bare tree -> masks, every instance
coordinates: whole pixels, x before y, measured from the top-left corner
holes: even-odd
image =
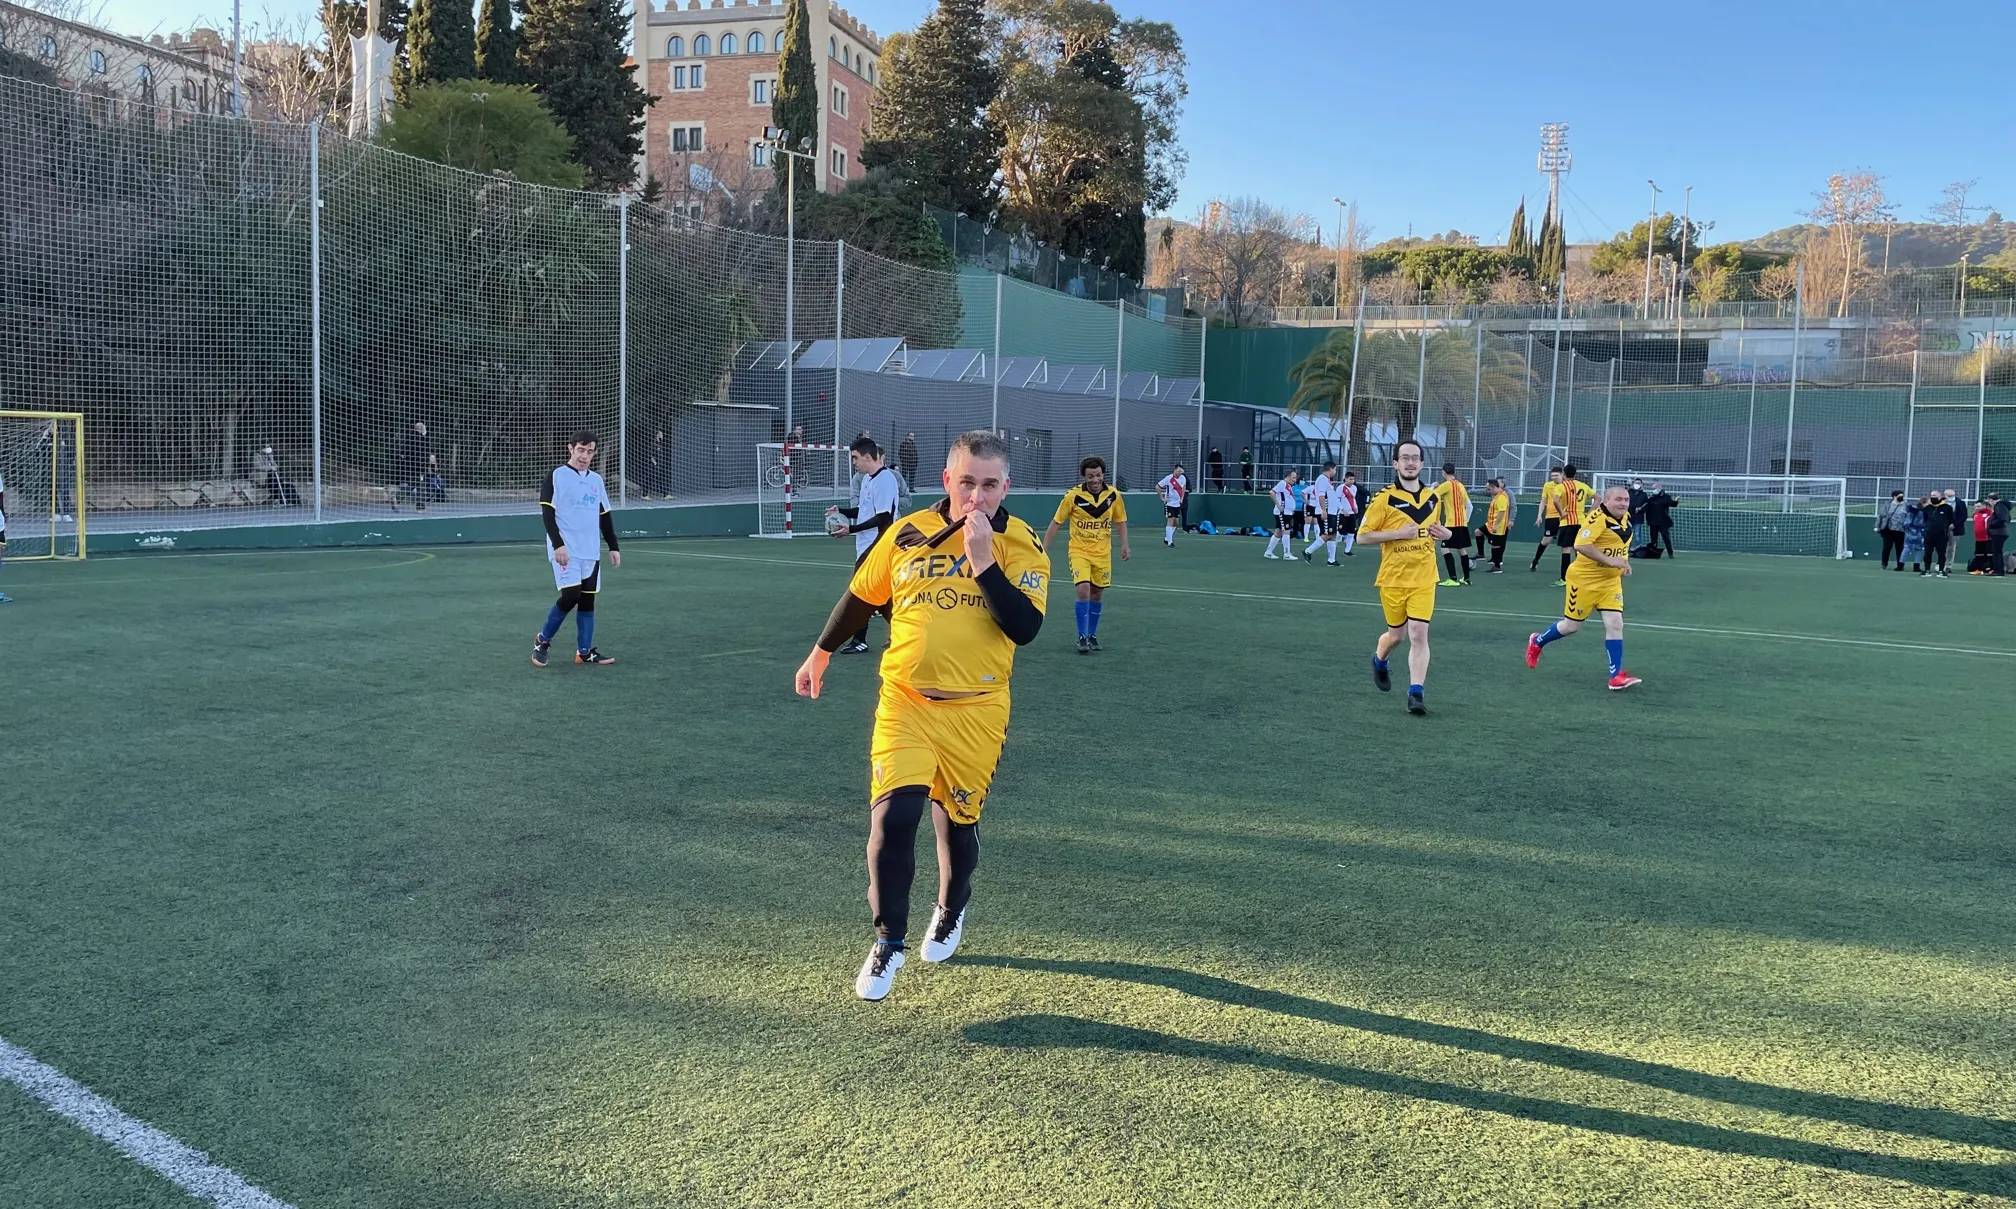
[[[1949,183],[1942,191],[1942,200],[1929,208],[1928,216],[1932,221],[1947,225],[1968,226],[1968,216],[1977,209],[1987,208],[1968,206],[1968,195],[1979,183],[1979,178]]]
[[[1289,256],[1300,246],[1312,242],[1315,232],[1313,222],[1305,215],[1292,215],[1257,198],[1216,199],[1205,207],[1198,220],[1196,259],[1189,270],[1206,297],[1217,296],[1231,325],[1242,325],[1251,307],[1273,302],[1292,273]]]
[[[1829,177],[1826,189],[1815,194],[1817,205],[1804,215],[1827,228],[1827,240],[1834,257],[1838,257],[1841,285],[1836,315],[1844,315],[1853,290],[1855,273],[1862,267],[1864,228],[1882,221],[1889,211],[1888,202],[1882,186],[1883,177],[1865,170],[1849,173],[1836,173]]]
[[[1797,269],[1791,264],[1776,264],[1765,268],[1759,273],[1756,287],[1759,293],[1776,301],[1782,314],[1783,303],[1794,296],[1798,289]]]

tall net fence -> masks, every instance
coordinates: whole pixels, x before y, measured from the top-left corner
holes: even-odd
[[[1098,454],[1129,488],[1151,484],[1180,459],[1194,468],[1204,421],[1202,328],[1110,297],[1103,302],[969,267],[957,273],[917,269],[844,246],[707,226],[622,197],[533,186],[416,160],[321,128],[174,113],[0,79],[0,409],[85,414],[87,502],[94,532],[534,510],[538,483],[580,428],[599,434],[598,467],[627,504],[753,502],[768,471],[759,445],[839,445],[868,432],[919,489],[933,489],[949,442],[967,428],[996,428],[1012,440],[1016,489],[1055,489],[1076,480],[1079,458]],[[848,489],[844,453],[794,458],[794,487],[835,499]]]

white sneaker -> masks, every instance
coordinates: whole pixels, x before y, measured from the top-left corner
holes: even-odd
[[[964,909],[953,915],[948,916],[946,909],[941,905],[935,907],[922,953],[923,960],[934,963],[949,960],[956,952],[962,936]]]
[[[1266,552],[1262,555],[1267,559],[1272,560],[1278,560],[1279,556],[1274,553],[1271,550]]]
[[[904,951],[876,942],[857,975],[854,986],[857,996],[864,1000],[879,1001],[888,995],[896,973],[905,963]]]

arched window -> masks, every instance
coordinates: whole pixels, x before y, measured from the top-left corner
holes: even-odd
[[[833,38],[829,38],[829,59],[834,58],[838,56],[837,39]]]
[[[89,55],[88,60],[91,71],[95,74],[104,74],[107,69],[106,58],[103,52],[98,50],[92,50]]]
[[[721,36],[720,51],[724,56],[738,53],[738,45],[736,36],[732,33],[726,33]]]
[[[774,34],[773,41],[773,45],[780,55],[783,50],[785,39],[785,32],[781,29]]]
[[[683,38],[675,35],[670,38],[667,44],[667,58],[680,58],[685,56],[685,46]]]
[[[693,41],[693,52],[696,57],[703,57],[709,55],[711,51],[710,39],[706,34],[696,35]]]
[[[141,64],[136,71],[136,85],[139,95],[139,99],[144,103],[153,103],[155,99],[155,86],[153,74],[149,65]]]
[[[766,48],[764,34],[760,31],[752,31],[747,37],[747,53],[754,54],[764,53]]]
[[[45,35],[40,42],[40,53],[44,58],[53,59],[57,58],[58,50],[56,40],[51,36]]]

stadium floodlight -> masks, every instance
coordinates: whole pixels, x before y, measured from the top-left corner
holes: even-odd
[[[1649,305],[1653,266],[1653,249],[1655,242],[1654,228],[1657,216],[1657,197],[1661,191],[1654,180],[1648,178],[1648,184],[1651,188],[1651,204],[1648,214],[1647,242],[1648,246],[1643,293],[1641,301],[1641,319],[1649,319]]]

